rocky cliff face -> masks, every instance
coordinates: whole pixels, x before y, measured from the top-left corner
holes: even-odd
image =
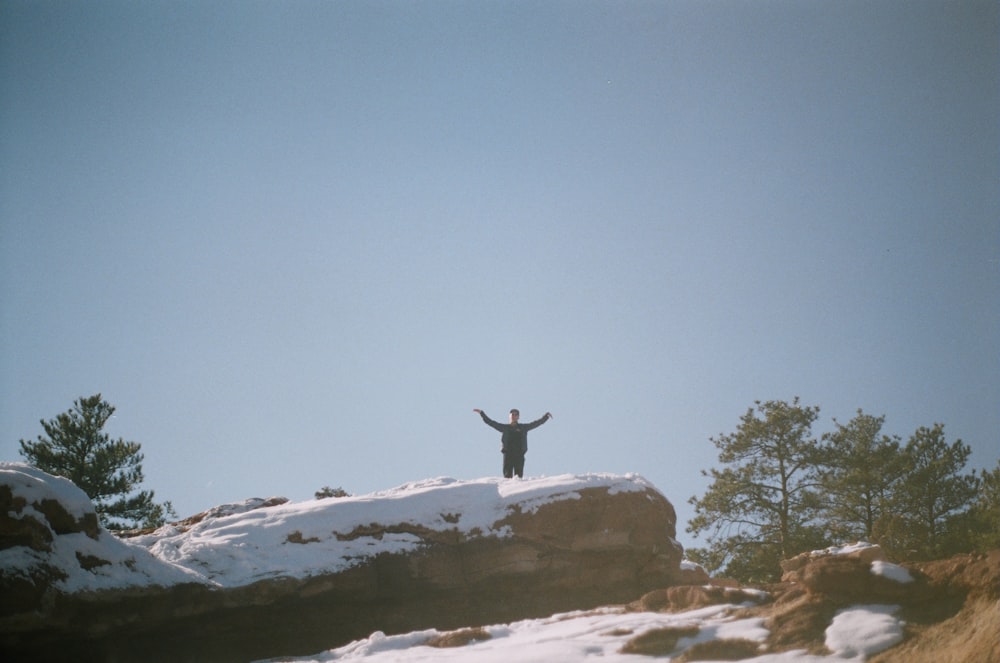
[[[319,651],[372,633],[474,626],[634,600],[645,592],[679,582],[682,550],[674,539],[676,517],[672,505],[639,477],[566,477],[543,483],[462,482],[439,480],[388,494],[294,506],[279,500],[249,502],[237,508],[221,509],[125,543],[97,526],[92,506],[72,485],[21,465],[0,465],[0,646],[10,659],[61,659],[71,650],[75,660],[240,660]]]

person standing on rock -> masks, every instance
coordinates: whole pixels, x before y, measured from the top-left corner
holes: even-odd
[[[519,412],[516,408],[509,411],[509,424],[502,424],[491,419],[480,409],[472,410],[481,416],[482,420],[488,425],[502,433],[503,472],[504,478],[511,478],[515,475],[523,479],[523,470],[526,452],[528,448],[527,441],[527,432],[539,426],[553,417],[548,411],[540,418],[529,423],[523,424],[519,422]]]

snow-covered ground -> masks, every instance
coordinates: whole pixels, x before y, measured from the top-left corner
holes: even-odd
[[[768,634],[761,618],[734,619],[726,614],[733,606],[722,605],[671,614],[627,611],[611,607],[598,610],[560,614],[543,619],[533,619],[482,628],[489,638],[458,647],[446,648],[431,647],[424,643],[442,634],[434,629],[388,636],[380,632],[342,647],[312,656],[271,660],[326,663],[332,661],[362,661],[366,663],[412,663],[460,661],[464,663],[543,663],[591,660],[609,663],[636,663],[651,658],[644,655],[621,653],[622,647],[634,636],[656,629],[675,627],[696,627],[698,634],[678,640],[675,651],[679,652],[695,644],[712,640],[750,640],[764,644]],[[893,615],[897,606],[859,605],[838,613],[826,632],[825,644],[833,653],[829,656],[810,655],[801,650],[762,655],[744,660],[750,663],[831,663],[838,661],[860,661],[901,641],[903,624]]]

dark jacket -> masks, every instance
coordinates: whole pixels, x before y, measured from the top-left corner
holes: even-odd
[[[484,412],[480,412],[481,417],[486,424],[502,433],[502,453],[523,456],[527,451],[527,432],[539,426],[549,420],[547,415],[537,420],[527,423],[507,424],[497,422],[489,418]]]

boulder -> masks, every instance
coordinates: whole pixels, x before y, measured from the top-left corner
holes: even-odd
[[[782,582],[793,582],[799,579],[798,572],[815,560],[834,557],[855,560],[863,564],[870,564],[876,561],[884,561],[886,557],[882,548],[878,545],[860,542],[851,545],[832,547],[827,549],[807,552],[802,553],[788,560],[783,560],[780,564],[783,573]]]
[[[923,591],[925,586],[921,578],[902,567],[888,562],[881,548],[875,544],[859,544],[803,553],[782,563],[782,582],[800,584],[809,594],[826,597],[838,602],[852,602],[899,603]]]
[[[898,661],[929,663],[941,661],[1000,661],[1000,602],[1000,550],[971,554],[962,554],[943,560],[907,563],[905,567],[889,563],[879,547],[866,544],[855,545],[806,553],[783,563],[783,582],[770,588],[775,597],[767,622],[771,650],[802,649],[814,653],[824,653],[825,631],[838,611],[860,604],[894,605],[907,628],[904,642],[869,659],[874,662],[892,663]]]
[[[688,561],[682,561],[680,571],[680,576],[678,584],[691,585],[701,585],[710,584],[713,582],[706,570],[699,564]]]

